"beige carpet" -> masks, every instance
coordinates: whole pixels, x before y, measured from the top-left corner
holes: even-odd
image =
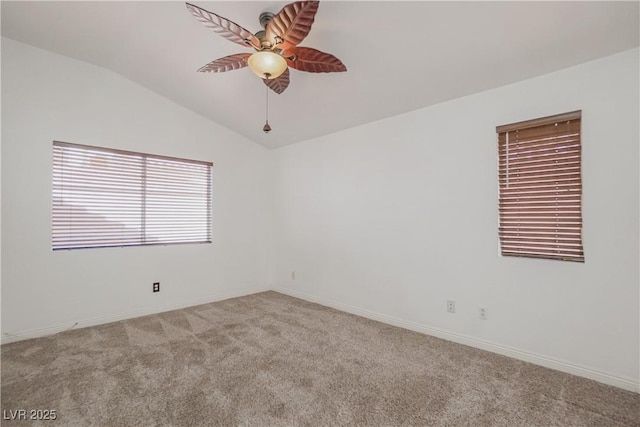
[[[31,422],[2,420],[2,426],[38,424],[71,426],[196,425],[266,426],[273,425],[354,425],[541,426],[560,425],[589,426],[640,425],[640,395],[487,352],[379,323],[273,292],[268,292],[100,326],[69,331],[56,335],[1,346],[1,391],[3,419],[16,410],[56,410],[56,421]]]

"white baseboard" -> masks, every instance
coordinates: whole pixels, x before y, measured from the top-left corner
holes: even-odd
[[[16,332],[4,332],[0,339],[0,344],[6,344],[12,342],[51,335],[68,330],[93,326],[154,314],[175,310],[248,295],[268,291],[270,288],[251,288],[211,295],[199,298],[181,300],[168,304],[148,307],[133,311],[104,316],[85,319],[81,319],[76,321],[63,323],[48,327]]]
[[[407,320],[344,304],[323,298],[284,288],[274,288],[273,290],[280,293],[305,300],[370,319],[395,326],[488,351],[574,375],[583,377],[630,391],[640,393],[640,383],[637,379],[623,378],[568,362],[541,355],[461,334],[452,332]]]

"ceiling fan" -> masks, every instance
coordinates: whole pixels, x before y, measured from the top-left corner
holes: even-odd
[[[297,46],[309,33],[319,6],[319,1],[298,1],[285,6],[275,15],[269,12],[262,13],[258,18],[263,29],[254,34],[230,20],[186,2],[188,9],[197,20],[223,37],[242,46],[254,48],[255,53],[240,53],[219,58],[200,68],[198,72],[224,72],[249,67],[257,76],[261,77],[266,85],[279,95],[289,86],[289,68],[314,73],[343,72],[347,70],[345,65],[335,56],[312,48]]]

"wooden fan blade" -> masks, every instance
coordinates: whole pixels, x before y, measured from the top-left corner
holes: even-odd
[[[290,78],[289,69],[286,69],[284,73],[275,79],[263,79],[264,83],[272,90],[278,94],[283,93],[288,86],[290,82]]]
[[[223,37],[235,43],[245,46],[260,46],[260,42],[254,34],[239,25],[216,14],[189,3],[185,3],[187,8],[197,20]]]
[[[277,36],[288,43],[289,47],[299,44],[308,34],[314,21],[315,16],[319,5],[319,1],[299,1],[287,5],[277,14],[270,20],[266,27],[266,33],[267,39],[274,43]]]
[[[246,67],[248,65],[247,61],[251,54],[247,53],[241,53],[220,58],[213,61],[209,63],[197,70],[199,72],[224,72],[238,69]]]
[[[288,55],[293,55],[293,59],[286,59],[289,66],[298,70],[315,73],[332,72],[342,72],[347,71],[346,66],[336,57],[332,55],[312,48],[304,47],[296,47],[285,52]]]

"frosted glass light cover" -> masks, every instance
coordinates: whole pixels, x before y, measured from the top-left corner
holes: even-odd
[[[259,77],[265,79],[268,77],[270,79],[274,79],[280,76],[287,68],[286,60],[282,56],[270,51],[261,51],[255,53],[248,58],[248,67]]]

